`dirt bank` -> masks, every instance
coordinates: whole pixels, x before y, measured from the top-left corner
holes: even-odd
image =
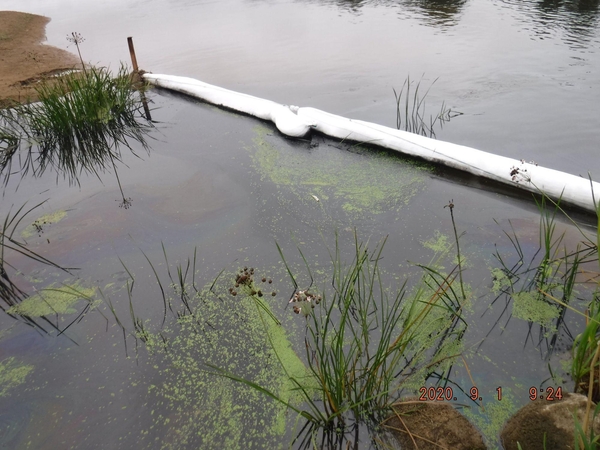
[[[78,58],[73,54],[61,49],[41,44],[45,39],[45,26],[51,19],[47,17],[14,11],[0,11],[0,106],[7,105],[14,101],[22,102],[35,99],[35,83],[42,78],[77,66]]]

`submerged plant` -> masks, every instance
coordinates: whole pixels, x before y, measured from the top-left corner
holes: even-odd
[[[591,235],[561,207],[560,202],[549,198],[540,189],[541,201],[536,200],[540,214],[539,247],[533,256],[529,259],[522,248],[514,228],[511,234],[506,233],[519,258],[511,265],[498,251],[495,255],[501,265],[501,269],[493,269],[494,293],[501,293],[494,301],[505,295],[514,299],[513,314],[529,321],[530,331],[534,321],[540,325],[540,336],[538,346],[546,339],[548,347],[547,355],[549,359],[557,342],[559,327],[572,339],[572,359],[570,372],[575,384],[574,391],[588,396],[582,424],[578,418],[577,411],[573,412],[575,434],[573,448],[580,449],[597,449],[600,438],[595,432],[595,425],[600,406],[596,406],[600,401],[600,312],[599,273],[588,267],[594,264],[600,265],[598,250],[600,243],[600,202],[597,202],[590,176],[591,193],[596,209],[597,227]],[[564,233],[556,234],[556,218],[560,212],[581,234],[582,240],[573,251],[563,244]],[[568,310],[586,318],[584,331],[573,338],[565,323],[565,316]],[[514,167],[511,173],[515,182],[528,179],[527,172]],[[588,303],[584,313],[572,305],[576,299]],[[525,315],[522,311],[523,305],[517,304],[520,297],[531,307]],[[579,298],[579,290],[584,291],[588,296]],[[583,274],[585,281],[580,281]]]
[[[176,380],[165,384],[167,398],[181,402],[184,408],[203,409],[206,402],[217,402],[212,393],[205,394],[202,389],[225,385],[238,392],[238,388],[268,411],[262,420],[269,423],[271,413],[276,413],[281,427],[285,409],[302,429],[297,438],[304,436],[301,446],[307,446],[321,438],[321,446],[341,444],[348,432],[358,433],[359,422],[374,428],[404,391],[415,392],[432,374],[444,382],[455,358],[460,355],[466,325],[461,315],[463,297],[454,285],[459,280],[456,268],[447,276],[424,266],[423,278],[415,289],[409,290],[405,282],[398,290],[391,290],[384,284],[380,266],[385,239],[371,250],[355,236],[354,257],[348,265],[343,262],[338,241],[331,255],[330,289],[320,290],[312,285],[301,290],[278,245],[285,266],[294,286],[288,301],[304,325],[303,346],[306,350],[305,359],[295,352],[284,326],[291,319],[279,320],[268,301],[279,294],[272,287],[273,279],[259,273],[259,269],[245,266],[234,273],[221,272],[213,282],[199,289],[195,281],[196,256],[172,270],[163,246],[167,280],[145,254],[162,297],[163,320],[158,332],[134,312],[133,297],[135,278],[132,272],[123,264],[130,278],[126,285],[133,328],[128,332],[124,320],[119,317],[110,299],[104,298],[123,333],[126,345],[129,334],[144,343],[151,353],[158,353],[171,362],[167,371]],[[198,423],[191,417],[184,427],[191,433],[215,424]],[[312,279],[312,271],[300,250],[308,272]],[[167,321],[170,311],[175,319]]]

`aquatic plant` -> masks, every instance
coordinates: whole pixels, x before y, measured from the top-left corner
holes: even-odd
[[[8,357],[0,361],[0,398],[5,397],[12,390],[25,382],[27,377],[33,370],[34,366],[22,363],[21,363],[14,357]]]
[[[233,449],[249,448],[255,445],[267,448],[282,448],[279,444],[290,431],[288,426],[296,417],[285,413],[299,401],[288,374],[300,379],[311,376],[293,348],[288,334],[275,317],[269,299],[274,299],[273,280],[265,275],[259,277],[257,269],[246,267],[234,273],[224,270],[208,283],[199,284],[197,277],[197,252],[182,262],[171,263],[163,246],[164,261],[157,263],[144,255],[162,301],[162,320],[151,321],[140,315],[135,306],[138,276],[121,261],[129,278],[126,283],[132,327],[128,323],[128,318],[119,313],[108,295],[104,298],[118,325],[122,329],[127,353],[128,341],[134,338],[137,358],[141,341],[163,380],[149,387],[149,394],[157,399],[152,414],[156,421],[151,428],[173,421],[169,425],[169,436],[161,436],[160,443],[152,442],[151,446],[166,449],[215,447]],[[263,389],[251,389],[231,378],[215,375],[219,367],[232,371],[252,385]],[[273,392],[279,401],[275,401],[263,392]],[[280,358],[286,371],[277,363]]]
[[[19,271],[9,262],[10,256],[6,253],[11,253],[13,257],[18,254],[44,265],[50,266],[69,274],[73,268],[65,268],[29,249],[26,243],[19,240],[16,235],[16,231],[24,221],[26,216],[46,202],[40,202],[27,210],[25,204],[19,207],[14,213],[9,212],[2,223],[0,231],[0,309],[14,319],[23,321],[27,324],[45,333],[53,330],[62,335],[74,323],[81,319],[84,315],[92,309],[94,302],[93,296],[94,290],[85,288],[79,283],[50,286],[31,295],[16,284],[13,280],[14,273]],[[61,325],[60,316],[77,312],[77,316],[66,325]],[[78,311],[71,307],[80,300],[84,300],[86,305]]]
[[[261,125],[254,128],[255,135],[250,149],[254,167],[262,180],[274,183],[280,192],[289,192],[302,202],[304,210],[312,213],[299,215],[298,221],[316,214],[320,223],[330,223],[334,226],[340,227],[344,224],[360,219],[394,211],[396,218],[402,217],[401,211],[426,185],[427,174],[434,169],[429,165],[378,149],[356,144],[340,143],[334,147],[322,145],[312,148],[308,157],[306,153],[297,152],[286,146],[276,145],[275,138],[269,135],[268,129]],[[270,218],[263,225],[272,227],[273,223]]]
[[[438,113],[434,116],[430,115],[427,121],[425,110],[425,100],[431,89],[438,79],[436,78],[422,96],[419,92],[422,79],[414,84],[409,75],[398,92],[393,88],[396,104],[396,123],[397,129],[414,133],[429,137],[435,137],[435,133],[434,128],[438,125],[441,127],[455,117],[462,115],[462,113],[447,107],[444,101]],[[410,91],[414,88],[414,92]]]
[[[146,138],[153,125],[142,119],[142,104],[138,94],[132,87],[131,80],[126,66],[122,65],[115,76],[106,68],[90,68],[84,74],[74,73],[59,77],[55,80],[42,82],[36,89],[39,99],[38,103],[21,104],[9,109],[0,110],[0,174],[6,184],[14,171],[13,164],[18,159],[18,171],[24,176],[30,173],[34,176],[41,176],[49,167],[72,183],[79,183],[80,173],[90,173],[99,177],[100,172],[113,169],[123,198],[122,206],[129,207],[130,201],[123,193],[115,162],[121,162],[121,148],[125,147],[135,154],[132,146],[133,142],[139,143],[145,150],[149,149]]]
[[[496,292],[512,292],[514,315],[530,321],[530,329],[533,322],[540,323],[540,338],[538,345],[552,333],[548,346],[547,357],[551,355],[556,342],[558,328],[562,327],[570,335],[563,319],[568,310],[584,317],[586,325],[582,333],[574,337],[572,346],[573,358],[569,372],[575,383],[575,391],[587,395],[587,406],[582,425],[574,414],[575,435],[574,449],[597,449],[600,436],[596,436],[589,420],[591,405],[600,403],[600,390],[598,382],[600,378],[600,302],[598,274],[588,269],[591,264],[600,264],[598,256],[598,246],[600,242],[600,226],[590,235],[560,206],[560,201],[552,201],[541,192],[541,200],[537,202],[540,213],[539,249],[527,264],[515,230],[511,235],[506,233],[519,257],[515,265],[509,266],[499,252],[495,254],[503,269],[495,273]],[[572,251],[562,244],[565,233],[556,236],[556,218],[559,213],[572,223],[581,234],[583,241]],[[587,303],[587,310],[583,312],[570,305],[577,297],[579,289],[591,291],[591,297],[581,299]],[[595,194],[591,185],[598,223],[600,225],[600,203],[596,201]],[[520,297],[532,308],[528,309],[517,303]],[[600,410],[597,405],[593,414],[592,423]],[[583,274],[588,280],[583,282],[577,279]],[[517,282],[521,287],[515,289]],[[523,310],[529,311],[523,315]]]
[[[210,283],[199,289],[196,280],[196,255],[172,269],[163,245],[164,262],[162,270],[144,254],[162,296],[162,323],[158,329],[135,312],[134,288],[135,276],[122,261],[129,278],[127,285],[132,328],[128,327],[108,296],[105,300],[123,333],[126,347],[130,336],[145,345],[148,350],[170,360],[169,375],[194,391],[182,396],[187,387],[169,388],[167,396],[197,409],[205,400],[200,391],[208,386],[221,386],[217,379],[228,380],[227,389],[240,389],[256,401],[260,398],[264,411],[288,410],[302,429],[297,437],[303,447],[320,438],[322,446],[342,440],[348,432],[358,433],[359,424],[375,427],[403,392],[416,390],[433,373],[442,382],[447,379],[454,360],[462,351],[462,337],[467,326],[461,315],[463,298],[456,286],[458,275],[456,268],[446,275],[423,265],[424,276],[414,289],[408,289],[406,281],[396,291],[386,287],[379,267],[385,243],[385,238],[371,250],[355,236],[353,258],[349,264],[343,263],[341,247],[337,241],[331,253],[330,289],[300,288],[281,248],[277,246],[294,289],[288,303],[303,323],[305,356],[304,360],[294,351],[284,326],[290,318],[280,320],[270,307],[269,299],[279,296],[269,276],[259,274],[259,269],[246,266],[233,273],[223,271]],[[185,426],[190,433],[205,426],[191,422]],[[302,252],[298,249],[310,278],[313,273]]]
[[[511,258],[497,250],[494,255],[500,266],[492,269],[493,291],[496,296],[490,305],[504,301],[503,312],[488,333],[487,337],[498,324],[505,313],[510,313],[507,322],[512,317],[520,318],[529,322],[529,330],[528,339],[532,339],[536,346],[546,345],[544,354],[549,358],[557,345],[560,330],[573,338],[565,323],[565,315],[568,310],[575,310],[570,304],[577,294],[577,276],[582,269],[595,261],[598,257],[597,250],[588,237],[574,249],[568,249],[564,244],[565,233],[558,233],[556,229],[557,215],[563,211],[559,203],[553,202],[543,195],[537,204],[540,212],[539,241],[537,250],[531,255],[526,254],[510,221],[511,232],[503,231],[513,248],[515,257]],[[533,338],[533,324],[539,325],[538,338]],[[579,288],[585,287],[579,283]]]
[[[300,289],[279,245],[279,251],[295,289],[290,301],[294,307],[294,311],[306,320],[305,337],[306,359],[312,378],[300,379],[288,374],[304,402],[304,409],[285,404],[308,420],[303,445],[307,444],[320,429],[344,433],[350,430],[356,433],[360,422],[376,426],[405,389],[414,389],[436,371],[445,372],[460,353],[465,324],[461,316],[461,299],[452,286],[457,276],[455,271],[445,277],[428,267],[418,288],[409,294],[405,283],[395,292],[384,286],[379,266],[385,242],[381,241],[372,252],[355,236],[354,259],[347,265],[343,263],[338,241],[332,254],[331,289],[320,292],[312,287]],[[225,370],[215,372],[246,384],[280,401],[277,395]],[[302,252],[298,249],[311,278],[311,270]],[[328,433],[324,433],[321,439],[327,439]]]

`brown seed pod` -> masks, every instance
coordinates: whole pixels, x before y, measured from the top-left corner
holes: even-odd
[[[265,281],[266,283],[266,279],[264,276],[262,279],[263,284]]]
[[[258,294],[258,296],[261,297],[263,296],[262,290],[261,292],[259,289]]]
[[[276,296],[276,292],[274,290],[271,295],[274,296]]]
[[[269,279],[268,282],[270,285],[272,283],[272,279]]]
[[[231,294],[234,296],[238,295],[237,294],[236,290],[235,292],[234,290]]]

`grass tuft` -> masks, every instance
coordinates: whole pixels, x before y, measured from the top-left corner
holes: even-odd
[[[412,389],[437,371],[444,372],[460,354],[461,340],[466,327],[460,315],[461,296],[451,289],[457,275],[443,276],[432,269],[425,271],[420,287],[409,294],[405,282],[396,292],[383,285],[380,267],[385,238],[371,250],[355,236],[354,259],[348,264],[343,263],[337,239],[335,248],[331,253],[331,287],[320,292],[313,288],[298,290],[295,277],[279,248],[282,257],[296,290],[290,302],[300,303],[306,320],[305,337],[306,359],[312,377],[310,386],[305,385],[302,380],[292,379],[303,398],[305,407],[303,416],[311,421],[310,430],[321,427],[326,430],[355,431],[358,422],[375,425],[387,414],[392,404],[397,401],[404,389]]]
[[[143,109],[139,95],[132,87],[131,80],[126,67],[122,65],[115,77],[107,68],[88,68],[85,73],[73,73],[49,82],[42,82],[37,89],[40,102],[19,105],[9,109],[0,110],[0,174],[6,184],[15,170],[11,165],[18,164],[17,170],[24,176],[30,173],[34,176],[40,176],[51,168],[72,183],[78,183],[81,173],[99,174],[108,170],[116,170],[115,162],[121,162],[121,149],[125,147],[133,152],[132,143],[137,142],[148,151],[147,134],[152,128],[151,124],[142,120]],[[128,202],[123,194],[123,204]]]

